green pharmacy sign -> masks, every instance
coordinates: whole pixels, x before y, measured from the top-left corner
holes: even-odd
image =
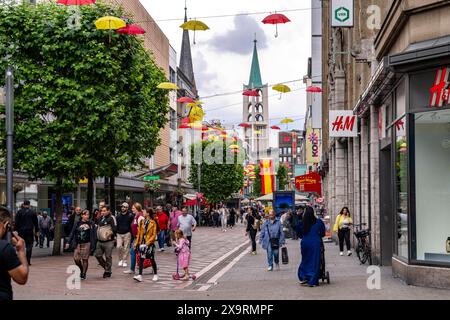
[[[354,1],[352,0],[331,0],[331,27],[353,27],[353,23]]]
[[[350,17],[350,10],[344,7],[341,7],[335,10],[335,19],[341,22],[343,22],[347,21]]]
[[[160,180],[160,176],[144,176],[143,179],[145,181],[149,181]]]

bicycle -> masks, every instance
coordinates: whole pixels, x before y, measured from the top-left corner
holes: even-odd
[[[368,229],[362,229],[362,226],[368,225],[365,223],[360,223],[362,224],[352,225],[357,228],[354,232],[354,234],[357,240],[357,245],[355,250],[358,258],[361,263],[361,264],[365,264],[368,260],[370,266],[372,264],[371,247],[369,239],[370,234],[370,230]]]

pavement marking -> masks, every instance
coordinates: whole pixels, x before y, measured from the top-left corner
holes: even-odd
[[[201,287],[196,291],[206,291],[212,286],[210,285],[204,285]]]
[[[235,258],[227,265],[222,269],[214,276],[210,279],[209,279],[207,283],[215,284],[219,278],[220,278],[228,271],[244,256],[248,253],[247,250],[244,250],[240,255]]]

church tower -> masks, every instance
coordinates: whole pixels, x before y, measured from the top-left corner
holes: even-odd
[[[261,76],[257,48],[257,41],[255,38],[254,43],[253,55],[249,80],[248,84],[243,86],[244,90],[256,90],[260,96],[256,97],[243,96],[243,122],[251,125],[245,128],[245,141],[247,144],[247,151],[251,159],[258,160],[266,154],[269,147],[269,136],[268,123],[269,119],[268,104],[268,84],[263,85]]]

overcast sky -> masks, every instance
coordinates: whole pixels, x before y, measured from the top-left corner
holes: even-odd
[[[306,108],[306,96],[302,80],[307,71],[307,60],[311,53],[311,20],[310,1],[302,0],[228,0],[224,1],[202,0],[187,0],[188,18],[257,12],[273,12],[279,10],[301,9],[305,10],[284,13],[292,22],[279,25],[279,37],[275,38],[275,26],[260,23],[267,14],[200,19],[208,25],[210,30],[196,32],[196,44],[193,46],[193,34],[190,35],[195,77],[200,97],[242,90],[242,85],[248,82],[251,64],[254,37],[256,33],[260,66],[263,83],[272,84],[300,79],[288,84],[294,92],[282,95],[281,101],[275,91],[269,88],[269,95],[275,95],[269,98],[269,111],[270,125],[278,125],[283,116],[293,118],[295,122],[289,125],[289,129],[298,128],[302,129]],[[242,92],[231,95],[204,99],[205,120],[220,119],[228,127],[242,123]],[[178,18],[184,19],[184,0],[140,0],[155,20]],[[158,24],[168,38],[173,48],[177,51],[178,61],[181,48],[182,29],[179,27],[183,21],[157,21]],[[270,145],[277,146],[277,132],[272,132]],[[280,125],[285,130],[287,125]]]

